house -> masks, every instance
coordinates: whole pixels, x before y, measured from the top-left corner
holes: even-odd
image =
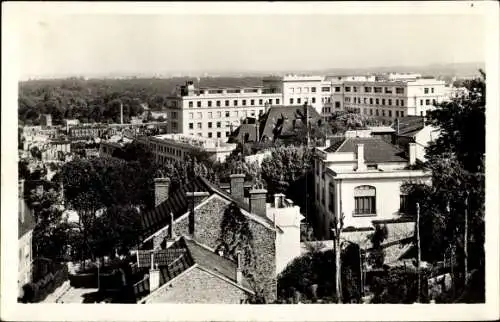
[[[24,180],[19,180],[19,192],[18,201],[19,205],[18,214],[18,241],[19,255],[18,278],[18,293],[22,294],[22,286],[32,281],[32,262],[33,258],[32,249],[32,242],[33,232],[36,223],[34,215],[32,210],[27,203],[25,199],[25,184]]]
[[[370,227],[373,220],[390,219],[398,218],[406,212],[406,197],[400,189],[405,182],[414,181],[429,183],[431,178],[430,174],[422,170],[411,169],[416,165],[416,143],[409,143],[408,152],[377,137],[355,138],[338,137],[327,141],[325,146],[315,148],[314,164],[315,200],[318,211],[318,231],[326,237],[330,236],[330,229],[334,218],[343,218],[343,228],[361,228]]]
[[[168,245],[168,241],[174,236],[186,236],[205,246],[215,252],[220,245],[221,224],[226,208],[232,204],[236,205],[247,219],[253,238],[253,248],[259,275],[264,278],[264,286],[268,300],[273,301],[276,297],[276,276],[292,259],[300,255],[300,222],[302,218],[299,208],[281,195],[276,195],[273,203],[266,203],[267,191],[258,185],[254,185],[249,191],[245,191],[244,184],[244,174],[232,174],[230,178],[230,194],[202,177],[196,177],[174,191],[170,191],[170,182],[168,178],[156,178],[155,183],[155,208],[142,216],[142,220],[145,236],[142,249],[165,249]]]
[[[246,121],[234,131],[231,137],[231,141],[243,143],[252,142],[273,141],[279,139],[285,139],[293,137],[297,135],[297,131],[305,128],[307,121],[312,126],[321,125],[323,119],[317,111],[310,105],[304,106],[272,106],[256,121],[250,120]]]
[[[407,148],[409,143],[416,143],[416,158],[424,162],[426,161],[425,154],[425,149],[429,144],[431,142],[437,139],[440,135],[439,130],[434,127],[429,125],[425,125],[425,121],[424,117],[416,116],[410,116],[402,118],[397,118],[393,126],[395,132],[393,138],[393,142],[403,148]]]
[[[249,296],[254,294],[248,281],[243,275],[241,269],[241,264],[220,256],[205,246],[187,237],[178,237],[167,249],[142,251],[137,252],[137,267],[149,269],[147,276],[133,285],[134,295],[138,303],[181,303],[186,304],[190,303],[219,304],[239,304],[245,302]]]

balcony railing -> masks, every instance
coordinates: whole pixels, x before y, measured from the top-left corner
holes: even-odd
[[[376,216],[376,211],[373,209],[355,209],[353,212],[353,216],[359,216],[357,217],[366,216]]]

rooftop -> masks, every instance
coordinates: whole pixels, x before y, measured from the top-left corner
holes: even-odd
[[[404,152],[398,147],[378,138],[335,138],[330,140],[330,146],[323,150],[328,153],[343,152],[349,152],[356,153],[358,144],[364,144],[364,155],[365,161],[369,163],[400,162],[408,162]]]
[[[203,148],[214,148],[219,147],[236,148],[236,144],[226,143],[222,141],[217,139],[213,139],[199,136],[183,134],[165,134],[161,135],[157,135],[152,138],[163,141],[169,141],[182,144]]]

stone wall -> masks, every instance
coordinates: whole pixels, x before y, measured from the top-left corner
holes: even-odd
[[[147,303],[175,303],[198,304],[239,304],[247,298],[247,293],[236,286],[199,268],[195,268],[173,281],[171,285],[162,288],[148,298]]]

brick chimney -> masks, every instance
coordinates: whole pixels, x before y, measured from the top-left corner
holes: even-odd
[[[170,179],[168,178],[155,178],[154,180],[155,194],[155,207],[159,206],[162,203],[168,199],[169,195]]]
[[[409,165],[415,165],[416,161],[416,143],[409,143]]]
[[[187,202],[188,202],[189,220],[189,232],[190,234],[194,234],[195,228],[195,214],[193,211],[194,207],[200,203],[206,198],[210,195],[209,192],[204,191],[202,192],[186,192]]]
[[[366,170],[366,166],[364,156],[364,144],[357,144],[357,156],[356,154],[357,162],[357,171],[364,171]]]
[[[238,200],[243,200],[244,198],[244,186],[245,174],[241,173],[235,173],[230,175],[230,192],[233,197]]]
[[[249,200],[250,212],[261,216],[266,216],[266,198],[267,190],[261,185],[255,185],[250,192],[250,196]]]

